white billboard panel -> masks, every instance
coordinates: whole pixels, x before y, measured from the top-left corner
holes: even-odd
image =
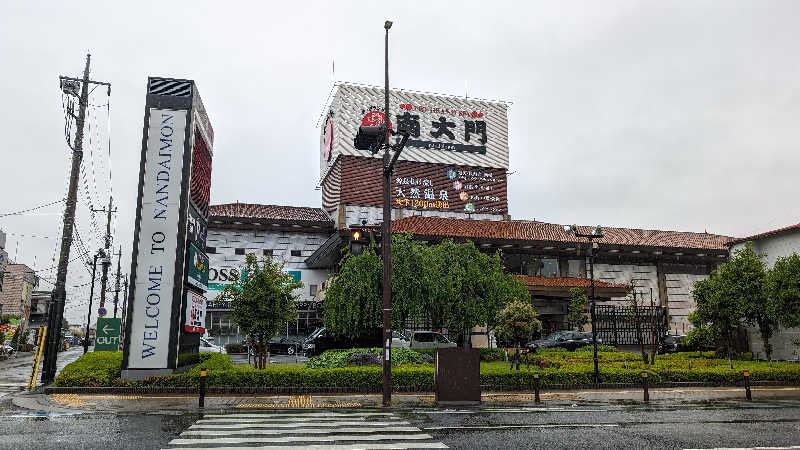
[[[140,214],[141,220],[139,228],[134,296],[131,311],[133,315],[131,322],[128,369],[159,369],[168,367],[168,359],[171,322],[176,319],[172,317],[173,293],[175,278],[176,261],[183,261],[183,255],[178,254],[178,232],[180,216],[180,200],[183,171],[185,129],[188,111],[150,108],[147,143],[144,169],[144,178]]]
[[[406,126],[412,133],[400,159],[411,161],[507,169],[509,163],[507,103],[431,94],[400,90],[390,90],[390,123],[395,130],[400,126]],[[320,151],[320,170],[323,178],[339,155],[372,156],[369,151],[355,149],[353,141],[360,125],[373,125],[383,122],[384,90],[380,88],[341,83],[336,88],[330,105],[321,124]]]

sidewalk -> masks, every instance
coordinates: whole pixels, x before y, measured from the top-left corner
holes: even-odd
[[[643,404],[642,390],[591,390],[547,392],[541,393],[541,404],[534,403],[534,393],[483,393],[481,407],[542,407],[546,408],[567,407],[612,407],[621,408],[639,405],[659,408],[709,404],[773,404],[777,403],[800,404],[800,387],[752,387],[753,402],[746,402],[744,389],[735,387],[699,387],[695,388],[659,388],[650,390],[650,404]],[[14,406],[35,411],[56,413],[107,412],[139,412],[161,410],[198,411],[198,395],[123,395],[57,394],[49,395],[32,393],[14,396]],[[380,407],[382,398],[379,394],[341,394],[333,395],[208,395],[205,399],[205,411],[222,410],[297,408],[367,408]],[[427,408],[436,407],[434,394],[393,394],[392,405],[397,408]]]
[[[29,381],[34,356],[33,352],[25,352],[0,362],[0,400],[7,395],[21,391],[25,389]],[[57,365],[57,373],[61,371],[65,366],[76,359],[84,353],[82,347],[71,347],[71,348],[58,354]]]

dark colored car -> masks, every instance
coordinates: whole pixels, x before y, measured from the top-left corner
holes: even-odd
[[[673,353],[685,351],[685,347],[683,343],[684,336],[665,335],[659,344],[659,348],[658,353],[661,354]]]
[[[301,351],[301,343],[296,340],[289,338],[284,337],[280,338],[273,338],[269,343],[269,350],[271,354],[277,354],[294,355],[296,352]]]
[[[301,345],[302,349],[307,356],[313,356],[318,355],[329,349],[367,348],[382,347],[381,337],[382,333],[380,328],[377,328],[367,335],[357,338],[336,337],[329,334],[324,326],[316,330],[304,340]]]
[[[580,347],[593,345],[592,333],[572,331],[557,331],[552,333],[545,338],[529,342],[526,346],[529,351],[535,351],[540,349],[553,348],[563,348],[569,350],[574,350]],[[602,343],[598,338],[598,344]]]

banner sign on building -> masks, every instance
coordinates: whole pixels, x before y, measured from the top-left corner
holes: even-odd
[[[484,168],[480,167],[442,164],[435,164],[405,161],[397,161],[391,181],[391,207],[414,210],[433,210],[482,214],[508,214],[507,194],[507,174],[505,169]],[[337,177],[329,177],[323,184],[323,207],[328,210],[335,210],[336,204],[342,204],[378,207],[382,206],[382,163],[379,159],[342,156],[337,162],[333,173],[338,176],[340,186],[334,186],[333,182]],[[338,197],[328,194],[338,189]]]
[[[187,278],[186,280],[187,284],[204,291],[208,290],[209,270],[209,257],[201,251],[191,242],[189,242],[188,251],[188,259],[186,269]]]
[[[186,296],[186,311],[184,331],[192,333],[199,333],[201,334],[205,332],[206,298],[202,295],[187,289]]]
[[[509,160],[507,103],[392,89],[390,99],[389,122],[393,129],[406,128],[412,133],[399,160],[504,169],[508,169]],[[322,123],[320,160],[321,178],[325,176],[340,155],[372,157],[370,152],[355,149],[353,141],[360,125],[376,125],[384,121],[384,90],[380,88],[348,84],[338,84]]]
[[[156,369],[169,367],[168,362],[175,282],[176,261],[183,261],[182,247],[178,243],[183,172],[185,134],[188,111],[150,108],[146,147],[143,165],[143,181],[140,199],[134,260],[135,282],[131,304],[130,343],[126,345],[127,369]]]

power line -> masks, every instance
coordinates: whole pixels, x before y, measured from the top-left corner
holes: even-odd
[[[57,204],[66,201],[62,198],[62,199],[45,204],[23,210],[17,211],[16,212],[0,214],[0,218],[9,216],[20,215],[33,211]]]

